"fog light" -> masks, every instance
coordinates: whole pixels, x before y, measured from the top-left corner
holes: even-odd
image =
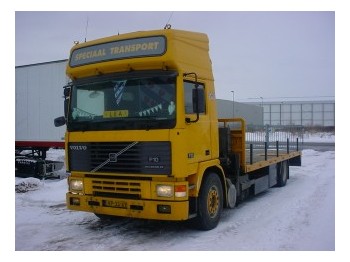
[[[70,203],[71,205],[80,206],[80,199],[75,197],[71,197],[70,199]]]
[[[157,196],[162,197],[173,197],[173,187],[169,185],[157,185],[156,189],[157,193]]]
[[[157,209],[158,213],[162,213],[169,214],[171,213],[171,206],[169,205],[157,205]]]

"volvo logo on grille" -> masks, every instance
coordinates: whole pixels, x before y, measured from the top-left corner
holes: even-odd
[[[117,162],[117,157],[125,152],[138,143],[139,142],[134,142],[130,144],[123,149],[121,150],[117,153],[109,153],[108,158],[102,163],[93,169],[92,168],[91,172],[95,172],[104,166],[111,162]]]
[[[87,146],[83,145],[70,145],[69,149],[70,148],[72,150],[79,151],[83,151],[87,150]]]
[[[117,162],[117,155],[118,157],[117,153],[110,153],[109,156],[109,162]]]

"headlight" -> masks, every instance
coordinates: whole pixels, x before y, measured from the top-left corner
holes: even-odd
[[[173,197],[173,187],[169,185],[157,185],[156,189],[157,193],[157,196],[162,197]]]
[[[76,191],[82,191],[83,189],[83,181],[81,180],[72,179],[71,181],[70,179],[70,189]]]

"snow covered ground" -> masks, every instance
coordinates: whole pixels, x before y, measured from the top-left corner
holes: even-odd
[[[323,250],[330,251],[335,250],[335,151],[320,152],[312,150],[303,150],[302,167],[291,167],[289,180],[285,188],[273,188],[244,202],[233,210],[225,209],[218,227],[213,230],[205,232],[193,230],[184,223],[164,222],[143,220],[121,219],[111,222],[102,222],[92,214],[67,210],[65,204],[65,195],[67,188],[66,179],[41,181],[33,178],[16,178],[16,185],[26,182],[32,186],[28,192],[15,194],[15,251],[28,250],[75,250],[138,251],[142,250],[161,251],[176,250],[209,251],[219,250],[224,251],[244,250],[248,251],[269,250]],[[64,150],[49,150],[49,159],[63,159]]]
[[[99,221],[93,214],[67,211],[65,207],[64,198],[66,190],[66,180],[55,180],[41,181],[31,178],[26,179],[16,178],[16,184],[25,181],[32,185],[37,185],[36,190],[16,194],[16,250],[334,250],[335,246],[334,174],[334,152],[318,152],[306,149],[303,153],[303,168],[292,167],[290,179],[286,188],[274,188],[244,203],[234,210],[225,210],[221,222],[217,228],[208,232],[200,232],[189,229],[181,223],[158,222],[148,221],[137,221],[129,219],[122,219],[114,223],[107,223]]]

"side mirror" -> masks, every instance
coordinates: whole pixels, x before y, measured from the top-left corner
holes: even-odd
[[[192,97],[193,113],[197,114],[196,115],[196,119],[194,120],[189,119],[191,118],[187,118],[184,120],[188,123],[195,123],[199,121],[199,114],[201,113],[205,113],[205,98],[204,89],[199,89],[197,85],[196,88],[192,90]]]
[[[64,87],[64,93],[63,91],[64,97],[68,97],[70,94],[70,92],[71,88],[69,87]]]
[[[69,103],[69,99],[65,99],[64,102],[64,116],[67,118]]]
[[[196,113],[200,114],[201,113],[205,113],[205,105],[204,100],[205,102],[204,95],[204,89],[203,89],[196,88],[192,90],[193,108],[193,112]]]
[[[68,86],[64,86],[64,93],[63,91],[64,97],[64,114],[67,119],[68,108],[69,104],[69,98],[71,90],[72,89]]]
[[[65,117],[63,116],[59,117],[54,119],[54,123],[55,127],[59,127],[65,125],[66,123]]]

